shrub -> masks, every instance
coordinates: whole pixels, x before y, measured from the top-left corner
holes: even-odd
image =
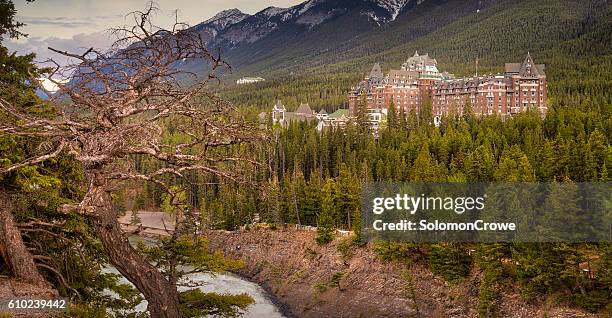
[[[337,248],[338,251],[341,255],[343,259],[347,260],[351,258],[353,254],[352,247],[353,240],[351,238],[347,238],[342,240],[338,243]]]
[[[429,256],[429,261],[430,267],[433,273],[443,277],[447,282],[455,283],[468,276],[471,268],[472,259],[467,253],[465,248],[460,244],[451,244],[446,245],[436,244],[431,245],[431,250]]]
[[[236,317],[240,316],[240,311],[244,310],[254,302],[253,298],[245,293],[236,295],[209,293],[204,293],[198,289],[196,289],[180,293],[179,297],[180,301],[180,310],[183,317],[200,317],[210,315],[228,317]]]
[[[417,244],[408,243],[386,242],[381,241],[374,243],[373,250],[380,259],[387,261],[408,261],[415,253],[418,249]]]
[[[307,258],[312,259],[317,256],[317,255],[316,251],[312,250],[311,248],[307,247],[304,251],[304,257]]]
[[[331,287],[336,287],[340,289],[340,281],[343,277],[344,275],[345,274],[341,272],[337,272],[333,274],[330,280],[329,285]]]
[[[318,282],[314,284],[313,288],[319,292],[322,292],[326,290],[328,287],[328,285],[324,283],[320,282]]]

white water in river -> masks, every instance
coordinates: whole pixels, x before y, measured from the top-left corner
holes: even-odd
[[[244,313],[243,317],[250,318],[280,318],[284,317],[277,307],[273,304],[268,295],[259,285],[245,280],[235,275],[229,274],[217,274],[215,275],[198,273],[200,274],[196,274],[186,275],[191,283],[198,283],[198,288],[204,292],[213,292],[223,294],[238,294],[245,293],[251,296],[254,300],[254,304],[250,305]],[[147,302],[143,301],[133,310],[137,312],[144,312],[147,306]],[[119,272],[113,267],[106,267],[105,271],[119,274]],[[118,282],[131,285],[131,283],[122,276]],[[195,288],[196,287],[184,287],[180,286],[177,290],[183,291]]]

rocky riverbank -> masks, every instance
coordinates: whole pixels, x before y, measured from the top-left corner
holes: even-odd
[[[284,230],[255,229],[247,231],[227,232],[214,231],[205,233],[211,243],[211,248],[222,250],[229,256],[243,259],[247,265],[238,274],[257,282],[281,300],[295,317],[478,317],[477,309],[480,274],[476,271],[467,279],[460,284],[452,285],[433,275],[426,265],[418,261],[410,265],[380,260],[370,247],[354,248],[348,253],[338,251],[342,238],[322,247],[314,243],[315,232],[300,230]],[[576,310],[560,307],[553,304],[525,304],[516,291],[511,289],[504,292],[499,304],[501,317],[560,317],[597,317]]]

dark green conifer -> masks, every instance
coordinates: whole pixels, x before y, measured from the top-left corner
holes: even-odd
[[[334,200],[334,191],[335,183],[332,178],[328,178],[325,183],[322,190],[322,196],[321,209],[317,217],[317,231],[316,242],[320,245],[325,245],[333,240],[334,230],[334,222],[332,217],[335,213],[336,208]]]

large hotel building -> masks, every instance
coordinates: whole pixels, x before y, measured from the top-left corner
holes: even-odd
[[[476,115],[488,115],[497,114],[502,117],[507,117],[531,108],[539,110],[544,115],[547,110],[547,82],[543,64],[535,64],[529,52],[522,63],[505,63],[505,74],[456,78],[451,74],[438,72],[437,61],[426,54],[421,56],[417,52],[402,65],[401,70],[390,70],[387,76],[384,76],[379,65],[375,64],[369,75],[349,92],[349,107],[351,114],[355,115],[358,105],[365,99],[370,110],[386,113],[392,99],[397,110],[403,107],[407,114],[413,109],[417,112],[425,98],[430,98],[433,113],[437,120],[450,114],[462,114],[466,103],[470,103]]]

